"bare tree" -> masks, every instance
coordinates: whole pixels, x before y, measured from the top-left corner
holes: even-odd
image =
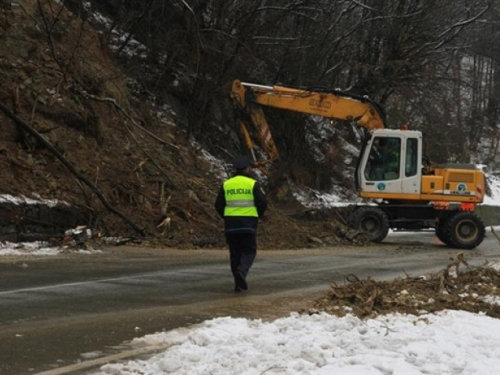
[[[123,1],[117,25],[128,33],[123,43],[125,47],[133,37],[146,46],[146,58],[130,60],[129,67],[146,88],[159,93],[168,92],[190,105],[188,130],[196,137],[216,128],[221,119],[216,120],[215,109],[227,100],[228,86],[235,77],[267,84],[278,83],[308,87],[327,86],[348,89],[355,93],[369,96],[388,107],[389,121],[396,126],[407,123],[429,135],[428,150],[444,160],[466,158],[483,131],[483,124],[494,122],[497,105],[492,98],[497,92],[496,63],[480,57],[481,53],[472,48],[493,26],[483,27],[486,18],[494,22],[498,5],[490,0],[376,0],[258,0],[254,1],[220,0],[161,0],[135,1]],[[298,144],[304,141],[304,128],[294,127],[297,137],[287,148],[293,160],[296,152],[304,152]],[[471,80],[463,70],[463,60],[468,56],[475,61],[477,76]],[[469,104],[464,93],[465,88],[473,90],[474,103]],[[287,127],[281,126],[276,129],[278,137],[286,138]],[[481,118],[472,108],[483,113],[487,121],[470,121]],[[231,123],[231,115],[224,115],[224,123]],[[487,85],[480,84],[485,78],[489,76]]]

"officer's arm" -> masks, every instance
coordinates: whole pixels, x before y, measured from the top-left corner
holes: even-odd
[[[222,186],[221,187],[219,190],[215,203],[215,208],[220,217],[224,218],[224,211],[226,204],[224,190]]]
[[[267,199],[263,191],[258,183],[256,182],[254,186],[253,191],[255,206],[256,206],[259,217],[263,217],[264,214],[267,208]]]

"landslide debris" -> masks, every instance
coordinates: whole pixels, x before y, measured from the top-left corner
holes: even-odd
[[[21,10],[0,10],[0,77],[0,102],[37,132],[83,176],[94,185],[110,204],[152,238],[167,246],[184,247],[223,247],[222,222],[213,209],[213,203],[224,174],[229,172],[228,165],[215,163],[190,135],[180,101],[173,97],[163,98],[167,105],[156,106],[155,95],[146,91],[126,74],[115,59],[113,54],[101,41],[102,36],[87,23],[54,1],[24,2]],[[138,236],[137,232],[122,218],[109,210],[92,189],[61,163],[44,144],[18,126],[4,112],[0,111],[3,135],[0,139],[0,195],[56,200],[75,209],[75,216],[85,212],[85,219],[71,225],[85,225],[103,236]],[[352,240],[334,214],[320,221],[291,218],[276,202],[271,202],[266,221],[259,228],[259,248],[298,248],[324,246]],[[9,212],[0,213],[3,226],[26,232],[25,238],[36,239],[37,228],[56,225],[46,207],[21,207],[17,210],[9,205]],[[227,142],[227,135],[206,133],[206,142],[216,143]]]

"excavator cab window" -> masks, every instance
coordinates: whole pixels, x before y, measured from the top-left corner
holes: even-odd
[[[368,181],[372,181],[395,180],[400,178],[401,143],[401,139],[397,137],[375,137],[372,143],[372,145],[365,170],[365,177]]]
[[[411,177],[417,175],[418,161],[418,139],[414,138],[408,138],[406,146],[406,156],[405,177]]]

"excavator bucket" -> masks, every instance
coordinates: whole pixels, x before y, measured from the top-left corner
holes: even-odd
[[[241,133],[244,139],[246,147],[251,151],[255,164],[262,165],[270,163],[278,158],[279,154],[266,119],[261,107],[257,104],[246,100],[249,93],[241,83],[240,81],[234,81],[231,94],[235,108],[235,112],[239,123]],[[257,160],[254,153],[254,145],[248,126],[254,130],[253,134],[258,140],[260,145],[268,156],[267,160]]]

